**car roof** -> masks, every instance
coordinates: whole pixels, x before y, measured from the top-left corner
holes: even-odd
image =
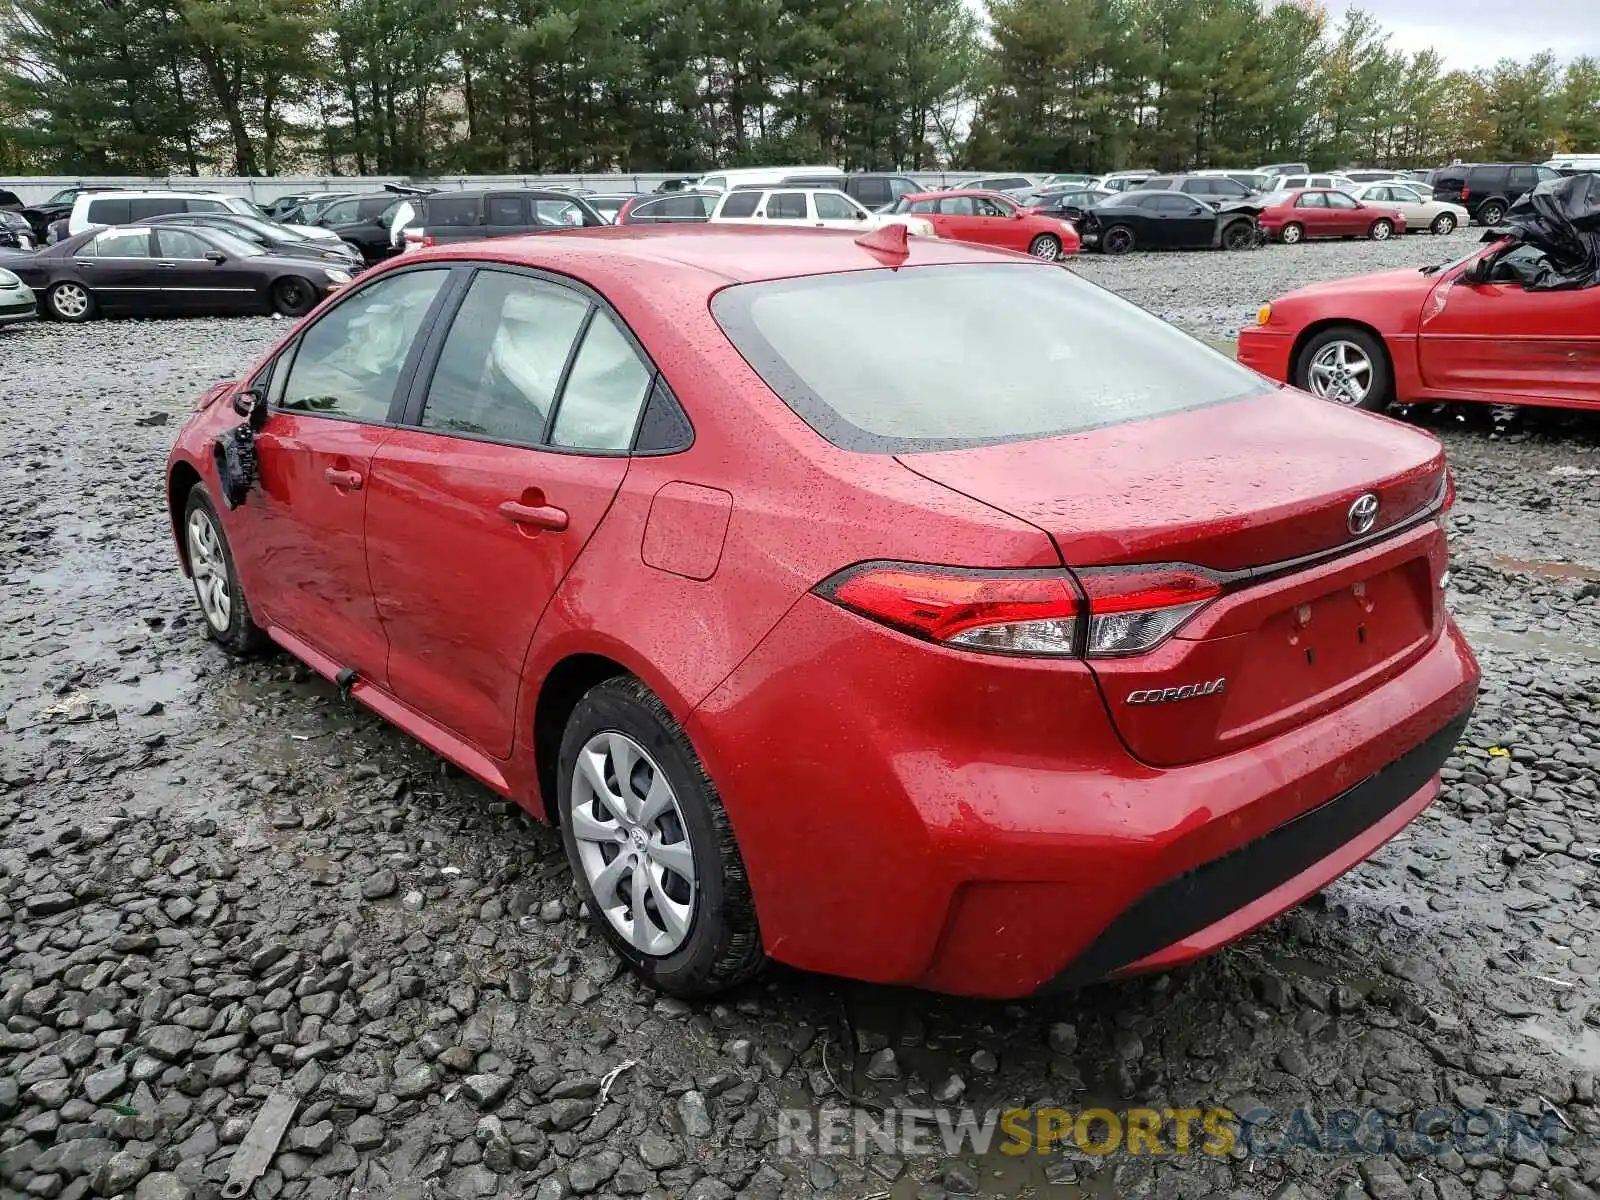
[[[858,235],[845,231],[696,223],[679,226],[604,226],[445,245],[404,256],[409,265],[427,258],[488,261],[535,267],[578,277],[604,292],[611,281],[626,281],[637,285],[646,274],[699,280],[697,286],[707,294],[725,285],[884,267],[882,259],[856,242]],[[971,244],[932,238],[910,238],[906,266],[1020,262],[1016,254]]]
[[[1015,204],[1015,198],[1002,192],[976,188],[953,188],[945,191],[934,191],[903,194],[901,199],[914,200],[957,197],[980,197]]]

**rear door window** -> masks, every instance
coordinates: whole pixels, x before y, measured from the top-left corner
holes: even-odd
[[[85,219],[89,224],[104,225],[112,225],[126,223],[130,220],[130,201],[125,198],[91,199],[86,206]]]
[[[1029,264],[989,264],[858,271],[725,287],[712,302],[712,313],[739,351],[783,401],[824,438],[846,449],[875,453],[904,453],[1057,436],[1245,398],[1269,388],[1258,376],[1120,298],[1067,272]]]
[[[199,236],[185,230],[171,229],[158,229],[156,234],[160,258],[168,259],[204,260],[208,252],[212,250],[212,246]]]
[[[806,194],[801,192],[769,193],[765,207],[765,217],[769,219],[806,219],[807,215]]]
[[[1326,195],[1320,192],[1309,192],[1298,197],[1295,207],[1300,208],[1325,208],[1329,206]]]
[[[357,201],[357,219],[363,221],[371,220],[378,217],[393,205],[396,200],[392,197],[374,197]]]
[[[1509,186],[1511,190],[1527,190],[1536,186],[1538,179],[1535,168],[1531,166],[1520,166],[1510,168]]]
[[[854,182],[853,194],[860,203],[869,208],[875,208],[888,203],[894,198],[891,192],[889,179],[862,179]]]
[[[753,216],[763,195],[758,191],[737,191],[727,195],[721,211],[721,216],[733,218],[747,218]]]
[[[485,200],[487,224],[493,226],[522,226],[528,223],[527,197],[515,195],[491,195]]]
[[[95,257],[106,258],[147,258],[151,256],[150,237],[151,231],[147,229],[133,230],[113,230],[106,231],[92,240],[92,252]]]
[[[555,398],[574,343],[589,313],[589,302],[576,292],[553,283],[503,271],[479,270],[449,330],[431,381],[421,419],[422,427],[533,446],[542,443]]]
[[[817,218],[824,220],[852,220],[858,217],[858,211],[843,197],[828,193],[818,193],[813,196]]]
[[[139,221],[152,217],[185,212],[185,200],[169,197],[136,197],[127,201],[129,215],[128,220]]]
[[[631,445],[638,418],[651,385],[653,372],[635,351],[632,344],[608,312],[596,310],[561,393],[551,443],[561,447],[602,451],[626,451]]]
[[[321,222],[326,225],[352,224],[358,221],[360,212],[360,202],[353,200],[347,200],[334,203],[327,207],[320,215]]]
[[[466,196],[434,195],[426,198],[423,224],[427,227],[450,229],[476,227],[481,223],[483,198],[475,195]],[[500,223],[491,220],[491,224]]]

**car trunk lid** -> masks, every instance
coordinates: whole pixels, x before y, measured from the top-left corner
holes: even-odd
[[[1262,396],[1069,436],[899,457],[916,473],[1028,521],[1052,536],[1065,564],[1084,580],[1098,569],[1141,564],[1185,563],[1204,568],[1223,584],[1223,593],[1156,649],[1127,658],[1090,658],[1112,719],[1131,751],[1149,763],[1166,766],[1195,761],[1257,741],[1344,703],[1400,671],[1437,636],[1444,617],[1437,581],[1445,568],[1444,539],[1436,522],[1418,520],[1441,498],[1446,475],[1442,449],[1433,437],[1285,389]],[[1367,495],[1377,500],[1370,526],[1354,507]]]

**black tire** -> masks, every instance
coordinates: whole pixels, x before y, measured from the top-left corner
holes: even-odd
[[[595,686],[576,704],[563,733],[557,766],[557,805],[563,840],[576,887],[600,933],[641,978],[662,992],[685,998],[705,996],[730,988],[758,973],[767,962],[746,870],[726,812],[689,739],[663,703],[637,678],[622,675]],[[603,914],[581,863],[572,815],[574,777],[580,752],[594,735],[607,732],[623,733],[652,757],[672,787],[683,817],[684,834],[693,855],[698,893],[687,934],[676,950],[661,956],[649,955],[634,947]]]
[[[1242,251],[1254,248],[1257,243],[1255,229],[1250,221],[1238,220],[1227,225],[1223,231],[1221,240],[1222,248],[1228,251]]]
[[[1436,235],[1447,235],[1453,233],[1457,226],[1457,220],[1454,214],[1447,212],[1440,214],[1435,218],[1430,227],[1432,233]]]
[[[1506,208],[1505,204],[1498,200],[1491,200],[1484,203],[1478,211],[1478,222],[1487,227],[1498,226],[1505,216]]]
[[[1395,227],[1392,221],[1381,218],[1373,222],[1369,230],[1369,239],[1375,241],[1388,241],[1393,236]]]
[[[1291,222],[1283,227],[1279,235],[1279,240],[1285,244],[1299,244],[1304,238],[1304,229],[1299,223]]]
[[[1322,329],[1302,346],[1295,358],[1292,383],[1306,392],[1314,392],[1310,379],[1310,368],[1316,353],[1332,342],[1345,341],[1359,346],[1372,365],[1372,380],[1367,394],[1360,403],[1351,406],[1368,411],[1382,412],[1393,399],[1393,373],[1387,352],[1380,340],[1363,328],[1342,323]]]
[[[1060,239],[1050,234],[1041,234],[1033,239],[1028,248],[1028,254],[1046,261],[1058,261],[1062,256],[1062,245]]]
[[[61,281],[51,286],[46,293],[46,305],[51,317],[69,323],[82,323],[93,319],[97,310],[97,303],[92,290],[85,285],[76,281]]]
[[[273,309],[284,316],[296,317],[303,315],[316,305],[318,298],[318,289],[308,280],[299,276],[289,275],[278,279],[273,286],[272,293]]]
[[[1103,253],[1110,256],[1119,256],[1129,253],[1135,248],[1136,240],[1133,230],[1125,225],[1113,225],[1101,235],[1101,248]]]
[[[270,640],[253,619],[234,561],[222,522],[203,485],[198,483],[190,489],[184,505],[181,536],[184,540],[185,559],[206,635],[233,654],[243,656],[261,652],[270,646]],[[228,599],[228,620],[219,626],[201,593],[203,582],[197,566],[193,527],[197,515],[209,523],[215,537],[221,564],[224,569]]]

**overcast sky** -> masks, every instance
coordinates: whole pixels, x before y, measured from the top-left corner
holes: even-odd
[[[1584,53],[1600,55],[1600,21],[1596,20],[1596,0],[1426,0],[1329,0],[1330,14],[1337,20],[1346,6],[1366,9],[1392,34],[1391,46],[1410,53],[1433,46],[1441,53],[1448,68],[1472,69],[1491,65],[1504,56],[1522,59],[1548,48],[1562,61]]]

